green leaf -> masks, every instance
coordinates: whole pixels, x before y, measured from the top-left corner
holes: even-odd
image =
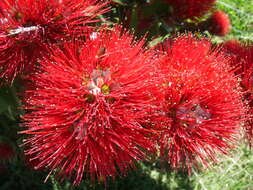
[[[10,89],[7,87],[4,87],[0,88],[0,114],[9,110],[11,106],[15,105],[16,103],[12,96]]]

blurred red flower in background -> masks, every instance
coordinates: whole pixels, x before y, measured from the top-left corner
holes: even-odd
[[[206,14],[214,5],[216,1],[217,0],[164,0],[164,1],[169,3],[172,7],[172,16],[177,19],[179,20],[190,19],[195,19],[200,17]]]
[[[230,31],[231,29],[231,25],[229,16],[227,14],[220,10],[218,10],[214,12],[208,20],[207,22],[209,23],[209,29],[210,33],[215,34],[213,35],[223,36],[227,35]]]

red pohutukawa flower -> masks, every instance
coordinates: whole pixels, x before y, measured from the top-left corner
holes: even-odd
[[[239,41],[235,39],[230,39],[232,40],[229,40],[222,44],[223,48],[225,49],[226,53],[233,54],[237,54],[237,53],[242,51],[243,48],[244,50],[244,45]]]
[[[0,77],[9,82],[12,82],[17,75],[23,72],[28,72],[33,69],[34,66],[38,57],[42,56],[42,51],[45,55],[45,49],[47,44],[55,43],[61,40],[67,40],[72,36],[85,35],[90,28],[90,24],[98,21],[97,16],[108,10],[105,7],[106,3],[99,3],[95,0],[15,0],[2,0],[0,3]]]
[[[213,34],[220,36],[224,36],[228,34],[230,32],[231,26],[230,20],[228,15],[222,11],[220,10],[216,10],[208,20],[207,22],[209,23],[209,31]]]
[[[107,176],[114,176],[119,172],[124,173],[136,161],[144,159],[146,151],[152,150],[153,144],[147,136],[151,131],[142,127],[143,119],[147,117],[153,101],[150,91],[154,92],[155,86],[152,81],[154,69],[155,55],[151,52],[143,50],[144,40],[137,43],[133,41],[133,37],[127,33],[120,34],[120,29],[116,28],[111,31],[92,33],[91,38],[84,44],[77,43],[65,44],[63,48],[53,48],[51,59],[41,61],[40,72],[31,77],[33,84],[32,90],[27,90],[25,96],[26,109],[28,113],[24,115],[25,125],[28,129],[22,132],[30,135],[25,142],[30,146],[26,153],[31,155],[40,162],[36,168],[46,167],[52,171],[56,170],[60,176],[75,177],[74,184],[79,184],[84,174],[92,179],[105,180]]]
[[[249,112],[249,117],[248,122],[246,126],[246,136],[248,140],[250,145],[252,145],[253,129],[253,46],[251,45],[244,47],[244,51],[238,51],[237,58],[238,58],[241,70],[240,69],[241,79],[241,84],[243,89],[245,93],[244,96],[244,100],[249,102],[248,103],[250,108],[248,114]]]
[[[167,2],[172,6],[172,13],[173,17],[179,20],[188,19],[195,19],[200,17],[207,13],[214,5],[216,1],[217,0],[164,0]]]
[[[218,53],[218,50],[211,50],[209,41],[194,38],[191,34],[179,37],[173,41],[172,45],[168,45],[167,55],[161,61],[161,73],[165,78],[162,84],[163,88],[164,98],[161,98],[162,112],[164,116],[164,121],[157,124],[161,127],[161,137],[159,141],[161,154],[164,158],[169,160],[170,164],[175,168],[186,168],[190,169],[192,166],[196,166],[200,163],[208,167],[208,161],[216,161],[215,155],[217,152],[226,153],[228,148],[232,147],[237,135],[239,134],[240,125],[245,119],[244,115],[246,110],[242,101],[242,94],[237,80],[223,55]]]
[[[242,83],[243,87],[253,92],[253,47],[252,45],[250,46],[245,46],[244,48],[244,52],[239,52],[239,54],[237,56],[241,58],[240,62],[242,69]]]
[[[250,109],[248,111],[248,118],[246,126],[245,124],[246,132],[246,136],[248,140],[250,145],[252,145],[253,129],[253,77],[252,79],[253,73],[253,47],[252,45],[248,45],[237,40],[229,40],[223,44],[223,49],[225,53],[229,56],[231,65],[236,68],[235,73],[241,77],[241,83],[242,89],[244,92],[244,101],[249,103],[248,104]]]
[[[223,52],[229,57],[230,61],[230,65],[238,69],[235,70],[236,75],[240,75],[244,72],[242,66],[245,65],[241,62],[245,62],[244,58],[246,57],[247,51],[246,44],[244,44],[237,40],[233,39],[234,40],[229,40],[223,43],[222,46]]]

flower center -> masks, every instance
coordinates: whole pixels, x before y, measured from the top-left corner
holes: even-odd
[[[190,127],[194,127],[199,125],[203,123],[204,121],[209,119],[211,118],[211,114],[209,109],[208,108],[208,107],[201,105],[198,100],[192,100],[194,101],[190,104],[180,105],[182,106],[177,107],[174,113],[174,116],[177,122],[178,122],[184,126]]]
[[[88,82],[87,87],[88,88],[90,93],[94,95],[100,94],[101,93],[105,95],[108,95],[110,92],[110,87],[107,83],[110,79],[110,71],[108,70],[105,71],[101,70],[94,70],[92,73],[91,78],[92,79]]]

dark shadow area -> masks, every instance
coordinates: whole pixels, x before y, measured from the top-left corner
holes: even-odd
[[[43,182],[47,174],[43,172],[35,171],[24,166],[18,161],[16,161],[15,164],[1,163],[2,167],[0,169],[0,190],[51,190],[53,189],[51,184],[49,183],[45,183]]]
[[[145,165],[140,166],[134,170],[130,171],[127,176],[118,177],[114,180],[108,179],[107,185],[101,184],[91,184],[88,180],[84,180],[79,186],[73,187],[69,181],[66,181],[62,184],[53,184],[50,177],[47,183],[43,182],[48,173],[45,172],[37,171],[27,168],[21,161],[17,160],[11,164],[5,163],[4,167],[0,169],[0,190],[10,190],[14,189],[23,190],[84,190],[192,190],[193,188],[191,182],[185,172],[162,171],[156,170],[158,175],[154,179],[150,174],[155,168]]]
[[[193,188],[192,182],[190,180],[187,173],[183,172],[184,171],[179,172],[175,172],[169,169],[169,170],[160,169],[158,165],[153,166],[149,163],[139,165],[135,170],[130,170],[127,176],[117,177],[115,181],[109,179],[106,186],[103,184],[97,184],[95,185],[88,182],[87,180],[82,182],[82,184],[78,187],[72,187],[68,182],[63,185],[58,189],[69,190],[82,190],[86,189],[93,190],[146,190],[192,190]],[[151,176],[152,171],[157,171],[158,176],[152,178]]]

